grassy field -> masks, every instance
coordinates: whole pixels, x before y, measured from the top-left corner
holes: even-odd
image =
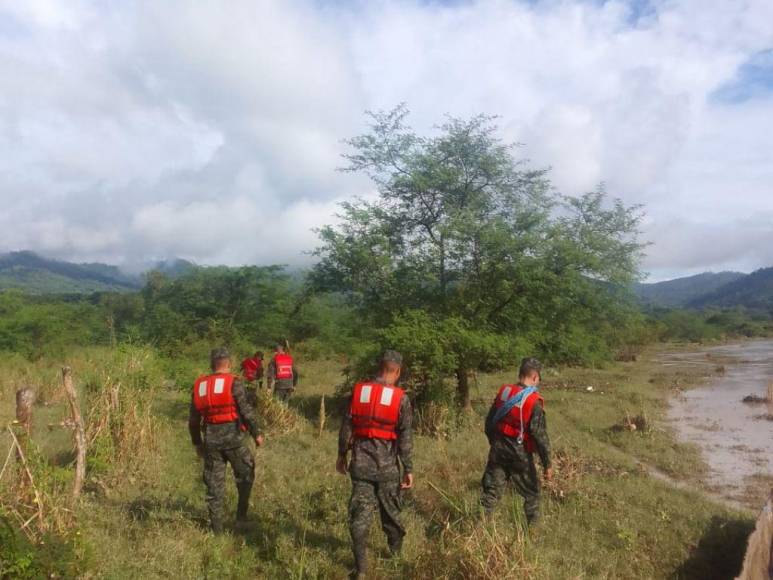
[[[59,362],[5,359],[0,421],[11,421],[13,393],[21,384],[37,385],[42,403],[36,406],[36,426],[30,458],[47,510],[31,539],[6,531],[1,571],[10,577],[45,574],[102,578],[345,578],[353,565],[345,516],[350,483],[334,470],[340,405],[333,393],[341,380],[339,361],[300,362],[304,378],[286,416],[267,408],[273,424],[264,447],[257,451],[257,471],[250,522],[245,528],[216,537],[207,531],[201,465],[190,444],[186,427],[188,392],[162,386],[165,373],[150,351],[85,351],[70,359],[89,417],[92,446],[85,497],[71,512],[66,509],[66,495],[72,474],[67,430],[45,427],[66,415],[58,384]],[[472,416],[426,415],[423,427],[445,433],[445,437],[417,436],[415,458],[416,488],[404,497],[408,536],[400,559],[386,559],[386,545],[377,524],[373,525],[371,558],[373,578],[730,578],[737,572],[754,515],[728,510],[693,491],[680,490],[648,474],[653,469],[698,488],[705,469],[695,449],[677,443],[662,421],[670,389],[698,379],[679,367],[660,368],[647,352],[635,363],[617,363],[601,370],[550,369],[543,388],[556,465],[556,481],[544,490],[543,521],[531,534],[525,530],[519,496],[507,495],[492,521],[480,519],[477,506],[480,479],[488,450],[481,421],[498,385],[513,374],[480,375],[475,382],[475,412]],[[11,475],[9,470],[0,481],[4,518],[14,526]],[[644,415],[648,428],[631,432],[620,427],[626,415]],[[326,395],[327,422],[321,434],[317,426],[320,396]],[[120,383],[120,406],[110,407],[106,393]],[[10,442],[6,432],[0,438],[1,461]],[[235,509],[235,489],[229,487],[229,508]]]

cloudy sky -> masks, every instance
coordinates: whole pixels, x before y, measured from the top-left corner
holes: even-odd
[[[369,191],[367,181],[338,171],[343,138],[363,131],[365,109],[387,109],[406,101],[418,128],[429,128],[446,113],[461,117],[483,112],[501,115],[502,137],[525,145],[520,151],[535,167],[551,166],[555,188],[567,194],[580,194],[604,180],[611,194],[646,207],[645,237],[652,242],[644,268],[656,279],[709,270],[752,269],[773,264],[773,0],[444,0],[296,0],[162,1],[0,0],[0,252],[24,248],[64,259],[132,264],[175,255],[206,264],[308,263],[305,251],[315,246],[314,226],[330,222],[340,200]]]

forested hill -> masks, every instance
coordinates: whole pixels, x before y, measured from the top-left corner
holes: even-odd
[[[734,272],[723,272],[717,273],[707,272],[701,274],[655,283],[644,283],[635,285],[635,291],[643,303],[647,305],[663,307],[684,307],[690,304],[728,284],[738,281],[746,277],[744,273]]]
[[[139,289],[143,284],[143,277],[138,274],[134,275],[125,273],[115,266],[99,263],[85,263],[79,264],[45,258],[29,251],[18,251],[0,255],[0,290],[9,289],[19,289],[30,294],[68,294],[89,293],[99,291],[129,291]],[[156,264],[152,269],[162,271],[172,276],[182,274],[194,266],[190,263],[180,259]]]
[[[714,307],[725,307],[742,306],[756,310],[766,310],[773,311],[773,267],[768,267],[756,271],[723,285],[711,292],[695,298],[689,302],[688,306],[697,308]]]

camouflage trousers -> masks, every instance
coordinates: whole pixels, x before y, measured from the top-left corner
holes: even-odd
[[[212,530],[219,533],[223,528],[226,478],[226,463],[231,465],[236,483],[238,494],[237,519],[244,519],[247,513],[250,495],[254,480],[255,463],[251,450],[243,445],[237,448],[227,449],[206,449],[204,459],[204,470],[203,479],[207,489],[206,498]]]
[[[399,480],[380,482],[352,479],[352,493],[349,505],[349,524],[355,562],[358,573],[364,573],[367,568],[367,543],[371,524],[375,511],[379,512],[382,529],[386,536],[389,549],[391,553],[396,554],[401,550],[405,530],[400,521],[401,501]]]
[[[288,402],[292,393],[294,389],[292,388],[285,388],[275,387],[273,393],[275,398],[284,403]]]
[[[501,498],[509,481],[524,499],[524,511],[529,524],[536,523],[540,514],[540,482],[532,456],[523,452],[523,457],[518,457],[511,461],[503,461],[494,454],[490,453],[482,480],[481,504],[486,513],[491,513]]]

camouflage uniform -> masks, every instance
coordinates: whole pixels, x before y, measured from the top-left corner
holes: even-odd
[[[294,363],[292,369],[293,375],[293,379],[276,379],[276,365],[273,357],[268,366],[268,380],[269,388],[273,383],[273,392],[275,397],[281,401],[286,403],[297,385],[299,376],[297,369]]]
[[[367,541],[373,514],[379,512],[382,529],[386,536],[390,551],[395,554],[401,550],[405,530],[400,521],[401,501],[401,464],[404,474],[412,473],[412,409],[408,396],[403,396],[400,406],[395,440],[352,438],[352,417],[348,411],[344,418],[339,433],[339,456],[345,456],[351,444],[352,455],[349,467],[353,487],[349,505],[349,524],[357,572],[364,575],[367,565]],[[383,382],[380,378],[374,382]]]
[[[482,488],[481,503],[486,513],[492,512],[504,492],[508,480],[513,484],[516,490],[524,499],[524,509],[528,523],[534,523],[539,519],[540,482],[535,465],[533,454],[526,451],[523,444],[519,444],[515,438],[508,437],[498,432],[493,421],[496,409],[493,404],[486,419],[485,431],[490,443],[490,450],[487,463],[482,480]],[[546,416],[541,405],[535,405],[527,428],[535,444],[543,469],[550,467],[550,443],[548,438]]]
[[[241,421],[219,424],[205,424],[192,401],[189,412],[189,429],[192,442],[197,447],[202,445],[202,426],[204,430],[203,452],[204,464],[203,479],[207,489],[206,499],[212,528],[216,533],[223,530],[226,464],[231,463],[238,491],[237,521],[246,518],[250,495],[254,479],[255,462],[252,452],[246,444],[239,426],[240,422],[246,426],[253,439],[260,435],[253,407],[248,402],[244,384],[236,379],[232,386],[232,393]]]

